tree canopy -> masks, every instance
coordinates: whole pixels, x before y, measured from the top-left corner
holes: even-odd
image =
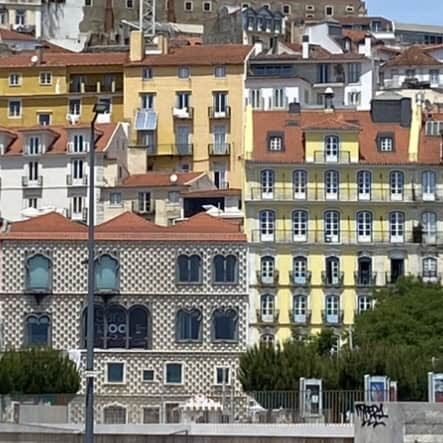
[[[381,290],[375,294],[376,302],[374,309],[358,316],[353,328],[352,349],[350,347],[350,340],[336,353],[330,352],[334,338],[334,331],[330,329],[323,330],[319,335],[304,341],[293,340],[275,347],[265,346],[254,346],[241,357],[240,366],[240,379],[245,391],[284,390],[298,390],[299,377],[322,378],[324,385],[324,389],[337,390],[363,389],[363,379],[365,374],[376,375],[385,375],[398,382],[399,400],[425,400],[427,393],[427,371],[443,372],[443,290],[440,286],[428,284],[412,279],[403,279],[395,287]]]
[[[58,393],[68,394],[75,393],[79,390],[80,384],[80,377],[75,364],[68,356],[65,356],[58,351],[47,348],[32,348],[18,351],[11,350],[6,352],[1,356],[0,363],[0,395],[13,394],[53,394]]]

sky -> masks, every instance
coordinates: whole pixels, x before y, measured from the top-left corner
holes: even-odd
[[[385,16],[399,22],[427,24],[443,25],[443,0],[366,0],[366,5],[368,9],[368,14],[374,16]]]

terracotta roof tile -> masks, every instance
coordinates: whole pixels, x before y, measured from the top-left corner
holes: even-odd
[[[13,138],[9,146],[7,147],[5,155],[19,155],[23,154],[24,134],[31,131],[46,131],[50,132],[52,136],[52,140],[46,151],[49,154],[60,154],[67,151],[68,134],[68,130],[84,128],[90,128],[86,125],[74,125],[68,126],[53,125],[49,126],[40,126],[12,128],[4,128],[0,127],[0,132],[5,132]],[[103,152],[108,145],[118,125],[117,123],[107,123],[105,124],[96,124],[96,132],[97,136],[96,143],[96,152]]]
[[[165,55],[147,55],[141,62],[129,62],[128,65],[136,66],[139,65],[162,66],[168,66],[185,65],[189,66],[196,65],[240,64],[244,63],[248,56],[252,50],[252,46],[237,44],[225,44],[221,45],[206,45],[188,46],[177,48],[173,48],[169,54]]]
[[[172,232],[192,233],[225,234],[231,233],[234,234],[241,232],[239,226],[228,222],[220,218],[214,217],[202,212],[182,222],[180,222],[170,228]]]
[[[318,111],[304,111],[298,114],[290,114],[286,111],[254,111],[253,119],[254,149],[251,160],[259,162],[280,163],[304,163],[304,152],[305,128],[324,126],[323,122],[333,118],[344,123],[354,130],[359,128],[358,136],[360,151],[360,163],[395,164],[409,163],[408,153],[409,137],[409,128],[402,127],[398,124],[382,123],[373,123],[369,111],[335,111],[333,117],[322,110]],[[395,150],[391,152],[380,152],[377,148],[376,141],[378,133],[393,133],[395,140]],[[284,132],[284,151],[278,152],[270,152],[267,148],[268,132]],[[439,163],[439,159],[431,155],[431,163]]]
[[[228,189],[222,189],[198,190],[182,191],[181,195],[184,197],[195,198],[201,197],[212,198],[231,196],[236,196],[241,197],[241,189],[230,188]]]
[[[358,124],[348,122],[342,119],[339,113],[338,118],[332,117],[328,117],[324,118],[324,115],[320,117],[317,121],[307,123],[303,128],[305,130],[328,130],[326,129],[335,130],[357,131],[361,129]]]
[[[6,40],[27,41],[37,41],[35,37],[29,34],[19,32],[11,30],[4,28],[0,28],[0,39],[2,40]]]
[[[205,172],[174,173],[156,172],[148,172],[143,174],[136,174],[128,176],[122,183],[122,187],[158,187],[181,186],[185,186],[194,180],[205,175]],[[177,177],[177,181],[172,183],[171,179],[172,174]]]
[[[98,233],[141,232],[159,232],[165,229],[164,227],[155,224],[131,212],[125,212],[117,216],[108,221],[101,224],[97,226],[95,231]]]
[[[73,222],[56,212],[50,212],[50,213],[35,217],[26,220],[13,223],[10,226],[10,233],[29,233],[42,232],[65,233],[87,233],[87,229],[86,226]]]
[[[429,54],[427,52],[426,48],[420,45],[415,45],[409,47],[405,49],[398,55],[392,59],[387,61],[384,65],[385,67],[398,66],[407,66],[440,65],[441,63],[436,59]]]
[[[343,32],[343,37],[348,38],[353,42],[355,43],[359,43],[365,40],[365,38],[370,35],[366,32],[367,31],[348,29],[343,29],[342,34]]]

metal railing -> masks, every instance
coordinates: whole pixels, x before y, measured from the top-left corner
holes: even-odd
[[[256,311],[257,321],[260,323],[268,323],[270,324],[277,323],[279,320],[280,311],[278,309],[274,309],[271,313],[267,314],[264,314],[262,309],[257,309]]]
[[[344,278],[344,272],[342,271],[338,272],[337,275],[333,275],[333,274],[328,272],[322,271],[321,276],[322,282],[325,287],[339,287],[343,286]]]
[[[132,145],[129,147],[132,148],[145,149],[148,155],[157,156],[189,156],[193,155],[194,146],[192,143],[170,144],[148,144],[140,143],[142,144]]]
[[[261,271],[259,270],[257,271],[256,272],[256,278],[260,285],[265,286],[274,286],[278,284],[279,278],[279,272],[278,270],[274,270],[273,275],[270,277],[264,277]]]
[[[302,244],[312,244],[316,243],[325,244],[357,245],[392,244],[405,244],[438,245],[443,243],[443,231],[428,233],[420,232],[412,230],[403,231],[401,234],[393,233],[388,230],[378,231],[373,231],[365,235],[361,234],[354,230],[343,230],[333,233],[327,233],[323,230],[309,230],[302,234],[289,230],[276,230],[272,231],[254,230],[251,233],[251,243],[258,243]]]
[[[326,310],[322,310],[322,319],[324,324],[332,326],[339,326],[343,324],[344,316],[344,310],[340,309],[334,313],[330,311]]]
[[[208,107],[208,114],[211,119],[227,119],[231,117],[231,108],[230,106],[226,106],[223,108]]]
[[[310,286],[311,283],[312,273],[311,271],[306,271],[304,276],[300,276],[296,274],[293,270],[289,270],[289,279],[290,285],[298,287],[306,287]]]
[[[365,193],[359,192],[357,188],[350,183],[348,186],[340,186],[336,192],[331,192],[327,193],[323,184],[314,185],[310,185],[300,190],[295,189],[290,186],[274,186],[266,188],[262,187],[251,187],[244,197],[248,201],[276,201],[281,202],[285,201],[292,202],[296,201],[311,202],[317,202],[338,201],[341,203],[345,202],[380,203],[404,203],[421,201],[426,202],[440,201],[443,200],[443,195],[441,192],[427,193],[422,190],[420,186],[412,187],[407,187],[400,193],[392,193],[389,187],[372,187],[370,192]]]
[[[347,164],[351,162],[351,152],[347,151],[339,150],[336,155],[327,154],[325,151],[315,151],[313,159],[311,159],[311,162],[322,164]],[[356,163],[358,161],[358,157],[355,160]],[[306,159],[306,162],[309,162],[309,159]]]
[[[231,148],[231,144],[229,143],[217,143],[215,144],[209,144],[208,147],[208,151],[209,155],[214,156],[223,156],[230,155]]]
[[[306,309],[304,314],[298,314],[293,310],[289,310],[288,313],[289,318],[291,323],[295,325],[305,325],[309,324],[311,320],[312,312],[310,309]]]
[[[66,177],[66,184],[69,186],[86,186],[88,183],[88,177],[85,173],[82,178],[74,178],[72,174],[68,174]]]
[[[377,279],[377,272],[373,272],[355,271],[354,273],[354,277],[355,285],[358,287],[372,287],[376,285]]]
[[[182,107],[184,108],[173,107],[172,110],[173,117],[179,120],[186,119],[192,119],[194,115],[194,108],[192,107]]]
[[[38,188],[43,186],[43,176],[38,176],[36,180],[32,180],[27,176],[22,176],[22,185],[23,187],[34,188]]]

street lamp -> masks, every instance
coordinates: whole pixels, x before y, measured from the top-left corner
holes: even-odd
[[[85,414],[85,443],[93,443],[94,439],[94,372],[94,303],[95,281],[94,271],[95,251],[94,226],[95,218],[95,176],[94,172],[95,162],[95,126],[98,115],[106,113],[109,110],[107,104],[101,103],[96,103],[93,108],[94,116],[90,124],[91,133],[90,148],[88,157],[89,163],[89,183],[88,228],[88,282],[87,305],[87,355],[85,377],[86,375],[86,391]]]

